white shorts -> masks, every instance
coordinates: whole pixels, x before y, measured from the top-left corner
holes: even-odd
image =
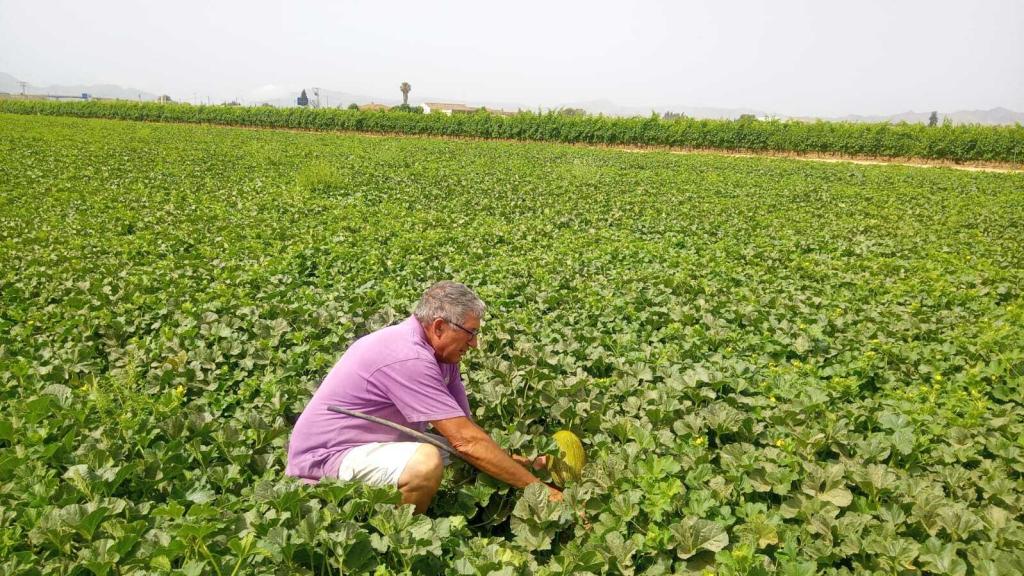
[[[392,485],[397,487],[401,474],[418,447],[424,444],[420,442],[391,442],[381,443],[377,442],[358,446],[350,450],[345,456],[340,464],[338,476],[341,481],[358,480],[374,486]],[[440,450],[445,466],[450,463],[450,456],[445,450]],[[447,445],[447,441],[442,436],[430,435]]]

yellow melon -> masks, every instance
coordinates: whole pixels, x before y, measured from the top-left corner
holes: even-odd
[[[552,478],[558,486],[564,486],[568,480],[579,480],[586,458],[581,441],[572,431],[562,430],[554,434],[554,441],[558,445],[560,452],[559,456],[552,459],[549,468]]]

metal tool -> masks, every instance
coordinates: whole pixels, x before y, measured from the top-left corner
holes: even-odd
[[[342,414],[362,419],[367,421],[385,426],[408,435],[421,441],[432,445],[439,449],[468,463],[469,462],[448,445],[429,435],[385,419],[332,405],[328,405],[327,409],[333,412]]]

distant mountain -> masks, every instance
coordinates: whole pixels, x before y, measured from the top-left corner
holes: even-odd
[[[89,94],[93,97],[102,98],[114,98],[130,100],[156,100],[159,95],[136,89],[107,84],[75,85],[55,85],[41,86],[28,84],[25,89],[25,93],[31,95],[46,95],[79,96],[83,93]],[[23,91],[18,79],[8,74],[0,72],[0,91],[12,94],[19,94]]]
[[[608,100],[593,100],[568,103],[561,108],[577,108],[585,110],[592,114],[602,114],[606,116],[631,117],[636,116],[650,116],[654,110],[659,116],[666,112],[680,113],[692,118],[705,119],[734,119],[746,114],[753,115],[760,118],[768,115],[765,111],[743,108],[726,108],[700,107],[676,105],[662,105],[645,107],[627,106],[622,106]]]
[[[16,94],[20,94],[21,90],[21,87],[16,78],[6,73],[0,72],[0,92]]]
[[[1000,107],[988,110],[963,110],[950,113],[938,112],[939,122],[943,123],[947,118],[954,124],[1009,125],[1024,124],[1024,114]],[[928,124],[931,112],[919,112],[909,111],[903,113],[886,116],[874,116],[850,115],[837,118],[825,119],[830,120],[856,122],[883,122],[896,123],[903,122]]]
[[[328,89],[320,89],[320,107],[343,108],[353,103],[360,104],[367,104],[371,103],[384,104],[392,106],[401,104],[401,98],[382,98]],[[252,105],[269,104],[276,107],[292,107],[297,106],[296,100],[304,88],[311,104],[316,100],[312,87],[299,87],[291,91],[281,90],[286,91],[289,95],[266,98],[260,98],[257,90],[246,99],[246,103]]]

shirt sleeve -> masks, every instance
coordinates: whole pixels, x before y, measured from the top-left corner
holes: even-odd
[[[451,367],[451,380],[448,388],[450,392],[469,419],[473,420],[471,409],[468,400],[466,391],[457,365]]]
[[[464,410],[450,392],[438,363],[418,358],[397,362],[380,368],[373,374],[372,379],[395,405],[408,422],[423,422],[465,416]]]

